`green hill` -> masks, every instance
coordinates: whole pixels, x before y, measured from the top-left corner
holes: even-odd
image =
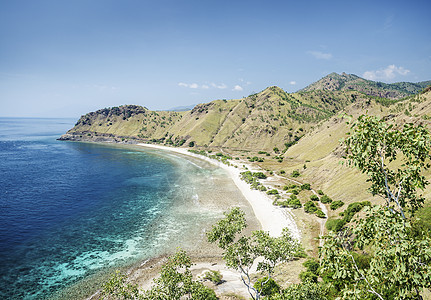
[[[314,83],[299,91],[301,93],[319,90],[330,91],[343,91],[354,90],[365,93],[366,95],[395,100],[401,99],[418,93],[431,84],[431,81],[425,81],[416,83],[404,82],[389,84],[364,79],[353,74],[348,74],[344,73],[340,74],[332,73]]]
[[[288,144],[292,144],[296,142],[313,126],[322,120],[327,119],[344,107],[366,97],[360,93],[353,91],[340,92],[318,91],[303,93],[289,94],[274,85],[261,92],[242,99],[232,100],[217,100],[196,106],[191,110],[183,112],[165,111],[152,111],[136,105],[128,105],[102,109],[82,116],[74,127],[60,138],[66,140],[81,140],[127,142],[155,142],[179,146],[193,142],[198,146],[211,147],[222,147],[231,149],[262,150],[269,150],[275,147],[282,149]]]

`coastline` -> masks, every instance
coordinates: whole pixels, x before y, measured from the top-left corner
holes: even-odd
[[[259,171],[245,161],[229,161],[237,167],[227,165],[217,160],[187,151],[189,148],[179,148],[150,144],[138,143],[131,146],[169,152],[173,155],[177,155],[193,158],[190,162],[194,164],[193,159],[204,161],[225,171],[227,175],[225,180],[231,180],[236,188],[240,201],[234,198],[224,198],[221,205],[225,207],[224,211],[233,206],[239,206],[246,211],[248,226],[244,232],[249,235],[252,230],[261,229],[268,232],[272,236],[280,235],[284,227],[288,227],[295,239],[300,240],[301,236],[298,228],[289,209],[274,206],[271,199],[263,192],[251,189],[250,185],[241,179],[241,172],[245,171],[244,167],[254,171]],[[249,296],[246,288],[243,284],[239,273],[226,267],[225,263],[222,258],[222,251],[215,245],[208,243],[204,237],[200,236],[195,241],[195,250],[185,249],[194,263],[191,270],[195,277],[209,270],[218,270],[226,281],[223,285],[211,286],[219,295],[232,292],[245,297]],[[167,253],[160,256],[153,257],[121,269],[122,273],[126,274],[130,281],[137,285],[142,289],[150,289],[153,280],[159,273],[169,254]],[[106,272],[101,276],[97,275],[79,282],[55,295],[52,299],[76,299],[76,297],[89,300],[102,299],[100,293],[101,284],[110,277]],[[92,291],[92,295],[88,294],[79,296],[83,290]]]
[[[267,231],[272,236],[279,236],[285,227],[289,228],[293,237],[298,240],[300,240],[300,232],[292,216],[288,210],[272,205],[272,200],[263,192],[251,189],[249,185],[241,179],[241,172],[239,164],[236,164],[238,168],[232,166],[228,166],[216,160],[200,155],[189,152],[187,148],[177,148],[151,144],[138,143],[137,146],[174,152],[204,160],[225,170],[233,181],[244,197],[248,202],[252,208],[255,215],[262,227],[262,230]],[[241,161],[240,165],[244,165],[244,161]]]

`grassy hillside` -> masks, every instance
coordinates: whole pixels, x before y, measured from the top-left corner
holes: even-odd
[[[79,140],[107,140],[128,142],[133,141],[149,141],[180,146],[187,145],[191,142],[198,146],[209,147],[221,147],[229,149],[262,150],[270,150],[275,147],[282,149],[297,142],[309,129],[320,121],[328,118],[344,107],[366,97],[356,91],[340,92],[317,91],[301,94],[289,94],[277,87],[269,87],[263,91],[238,100],[218,100],[195,106],[192,110],[184,112],[160,111],[155,112],[139,106],[131,105],[102,109],[82,116],[77,123],[62,139]]]
[[[364,79],[353,74],[348,74],[344,73],[340,74],[332,73],[314,83],[299,91],[301,93],[319,90],[328,91],[343,91],[354,90],[365,93],[367,95],[381,98],[385,98],[395,100],[401,99],[418,93],[431,84],[431,81],[427,81],[415,83],[405,82],[401,82],[389,84]]]

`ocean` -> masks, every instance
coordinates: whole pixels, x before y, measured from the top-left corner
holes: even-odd
[[[72,127],[76,119],[50,119],[0,118],[0,299],[46,299],[86,278],[104,270],[111,270],[166,253],[171,253],[178,246],[194,248],[193,237],[205,235],[203,230],[222,216],[222,209],[216,205],[202,205],[200,198],[218,194],[218,180],[227,177],[223,170],[200,160],[195,161],[164,151],[122,145],[56,141],[58,137]]]

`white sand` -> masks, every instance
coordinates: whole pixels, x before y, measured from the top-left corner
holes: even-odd
[[[241,170],[232,166],[228,166],[216,160],[200,155],[189,152],[188,149],[182,148],[177,148],[151,144],[146,144],[140,143],[138,146],[174,152],[204,160],[226,170],[236,185],[246,199],[250,204],[256,217],[260,223],[263,230],[268,232],[272,236],[279,236],[281,233],[283,228],[288,227],[293,237],[298,240],[300,239],[300,233],[296,224],[291,214],[289,209],[279,207],[272,204],[272,200],[264,193],[260,191],[250,189],[250,186],[244,181],[240,179],[240,174]],[[241,165],[245,163],[242,160]]]

